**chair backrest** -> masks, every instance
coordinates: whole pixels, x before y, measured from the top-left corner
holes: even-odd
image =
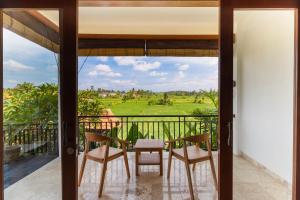
[[[86,141],[89,142],[106,142],[112,140],[108,137],[103,135],[98,135],[94,133],[86,132],[85,135]]]
[[[85,152],[88,152],[90,147],[90,143],[93,142],[101,143],[105,143],[105,145],[109,146],[111,140],[112,139],[108,137],[103,135],[98,135],[94,133],[86,132],[85,135]]]
[[[207,149],[210,153],[211,152],[210,135],[207,133],[203,133],[205,134],[194,135],[196,136],[190,136],[183,138],[185,146],[186,145],[186,141],[187,142],[195,143],[200,146],[201,144],[205,143],[206,147],[207,145]]]
[[[183,140],[194,143],[204,143],[208,141],[209,143],[210,138],[209,134],[206,133],[204,134],[192,136],[190,136],[183,138]]]

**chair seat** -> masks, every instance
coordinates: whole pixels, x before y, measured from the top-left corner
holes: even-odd
[[[100,162],[104,160],[105,155],[106,145],[104,145],[100,147],[88,152],[87,155],[88,158],[96,161],[100,161]],[[108,160],[114,159],[118,157],[123,155],[123,151],[119,149],[111,147],[109,147],[109,151]]]
[[[208,151],[202,150],[204,149],[199,148],[196,146],[188,146],[187,148],[188,156],[188,160],[192,161],[195,160],[205,160],[210,158],[210,154],[209,156]],[[173,152],[174,156],[179,157],[183,160],[184,158],[184,148],[180,148],[182,149],[173,149]]]

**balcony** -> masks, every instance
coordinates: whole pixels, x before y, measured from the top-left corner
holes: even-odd
[[[158,167],[142,167],[141,174],[137,179],[134,175],[135,168],[134,159],[134,153],[129,153],[129,163],[132,176],[130,180],[127,180],[124,165],[122,158],[111,162],[109,165],[104,188],[103,199],[158,199],[174,200],[189,199],[189,194],[185,171],[183,163],[177,160],[173,160],[174,164],[171,173],[171,177],[168,181],[165,172],[163,177],[159,177],[159,171]],[[234,157],[234,168],[236,173],[234,173],[234,192],[235,200],[251,200],[255,199],[276,200],[291,199],[291,193],[287,186],[271,176],[265,170],[255,166],[248,161],[240,157]],[[60,159],[58,158],[33,173],[5,189],[5,199],[18,200],[22,194],[22,200],[41,200],[60,199],[60,193],[61,189],[60,180],[60,163]],[[193,172],[194,189],[198,199],[205,200],[210,200],[217,199],[217,194],[214,188],[212,178],[210,172],[208,163],[197,164],[197,169]],[[99,185],[100,165],[94,162],[90,161],[87,165],[82,184],[79,190],[79,199],[83,200],[90,199],[88,200],[98,199],[97,194]],[[164,172],[166,171],[168,153],[164,153]],[[215,155],[215,163],[217,163],[217,155]],[[80,164],[82,154],[79,157]]]
[[[169,181],[166,176],[168,152],[164,152],[163,158],[164,162],[164,177],[159,177],[159,166],[143,166],[139,177],[135,177],[135,155],[132,148],[138,138],[159,138],[165,141],[176,138],[201,133],[209,133],[213,150],[217,150],[217,128],[218,120],[216,115],[200,116],[182,115],[178,116],[170,115],[162,116],[148,115],[146,116],[80,116],[78,125],[79,133],[79,148],[80,152],[84,149],[84,132],[93,132],[100,134],[104,134],[126,140],[130,143],[127,147],[131,174],[130,180],[127,179],[123,159],[118,159],[109,163],[104,188],[103,199],[189,199],[189,192],[184,163],[174,158]],[[19,199],[21,193],[24,200],[45,199],[60,199],[61,183],[61,173],[58,143],[59,134],[57,125],[53,124],[43,127],[35,125],[27,126],[22,129],[18,129],[21,125],[15,126],[7,125],[5,129],[5,141],[20,145],[23,160],[29,157],[35,159],[46,158],[50,155],[55,156],[43,163],[39,162],[20,162],[25,168],[31,168],[28,172],[19,177],[15,182],[7,182],[5,192],[5,198],[12,200]],[[271,175],[267,170],[255,165],[243,157],[234,157],[234,195],[236,200],[255,199],[291,199],[290,187]],[[197,165],[196,170],[192,172],[195,194],[200,200],[217,199],[217,193],[214,187],[209,163],[204,162]],[[100,179],[101,165],[92,161],[88,161],[81,185],[79,189],[79,199],[98,199],[97,195]],[[218,167],[217,151],[214,151],[214,164]],[[81,166],[82,153],[79,154],[78,165]],[[11,176],[12,171],[7,170],[6,175]],[[176,143],[176,147],[181,147],[181,143]],[[18,130],[16,134],[12,134],[14,130]]]

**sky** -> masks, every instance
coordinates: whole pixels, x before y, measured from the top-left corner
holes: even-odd
[[[217,89],[218,83],[218,58],[200,57],[111,57],[80,57],[78,67],[80,69],[78,84],[79,89],[88,89],[92,87],[117,90],[142,89],[158,92],[179,90],[194,91],[213,89]],[[3,37],[4,41],[3,45],[4,53],[4,88],[15,87],[18,83],[31,82],[37,85],[45,82],[54,83],[58,83],[58,72],[57,55],[46,49],[11,32],[4,29]]]

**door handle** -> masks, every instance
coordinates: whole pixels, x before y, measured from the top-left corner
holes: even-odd
[[[228,129],[228,133],[227,144],[229,146],[231,146],[231,142],[232,128],[232,123],[230,120],[227,124]]]

